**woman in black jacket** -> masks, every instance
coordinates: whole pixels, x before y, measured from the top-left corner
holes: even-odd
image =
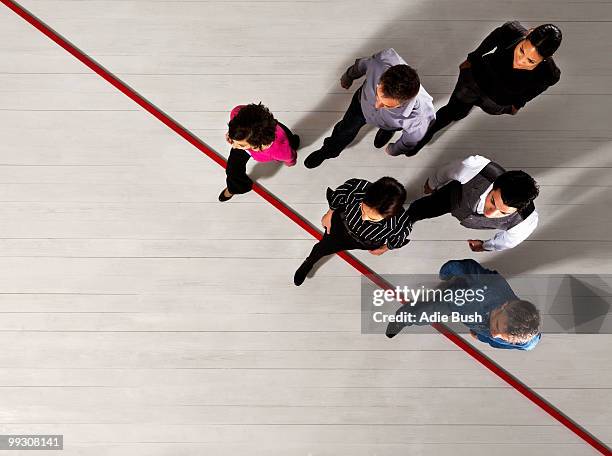
[[[436,118],[421,141],[412,151],[412,156],[429,142],[435,133],[453,122],[466,117],[474,106],[478,106],[490,115],[510,114],[514,115],[528,102],[559,81],[561,72],[551,57],[561,44],[562,34],[558,27],[552,24],[544,24],[528,31],[518,21],[506,23],[494,30],[473,52],[469,53],[466,60],[459,66],[460,70],[458,81],[447,105],[437,111]]]

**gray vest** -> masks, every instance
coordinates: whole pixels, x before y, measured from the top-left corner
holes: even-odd
[[[483,215],[476,212],[479,200],[482,195],[498,176],[506,171],[499,165],[491,161],[475,176],[469,181],[462,185],[461,202],[451,213],[454,217],[458,219],[463,226],[475,229],[497,229],[505,231],[519,224],[535,210],[535,206],[532,202],[525,208],[505,217],[495,218],[488,218]]]

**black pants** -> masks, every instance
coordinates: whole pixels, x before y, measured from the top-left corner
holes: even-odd
[[[337,157],[355,138],[362,127],[367,123],[361,108],[360,99],[362,90],[360,86],[353,96],[350,104],[343,118],[334,127],[331,136],[325,138],[322,149],[328,157]]]
[[[247,163],[251,157],[245,150],[232,148],[227,161],[226,174],[226,183],[228,191],[233,194],[240,194],[249,192],[252,188],[253,182],[246,173],[246,167]]]
[[[409,218],[413,223],[420,220],[438,217],[451,212],[461,204],[462,194],[462,187],[459,181],[453,180],[430,194],[412,202],[408,209]]]
[[[232,148],[227,161],[226,174],[226,185],[229,192],[233,194],[241,194],[249,192],[252,189],[253,183],[246,172],[246,167],[247,163],[251,157],[249,153],[244,150]],[[295,150],[298,142],[297,135],[293,134],[290,129],[283,124],[279,122],[279,126],[284,130],[288,138],[290,146]]]
[[[485,94],[481,90],[474,79],[471,68],[461,69],[458,80],[447,105],[439,109],[436,113],[436,120],[432,123],[425,136],[418,143],[417,148],[419,149],[429,142],[435,133],[444,128],[454,121],[457,121],[466,117],[474,106],[478,106],[487,113],[493,115],[510,114],[512,111],[512,105],[499,105]]]
[[[318,261],[325,256],[345,250],[352,250],[356,249],[367,250],[372,250],[381,247],[381,245],[374,245],[363,242],[359,242],[349,234],[341,218],[341,213],[337,210],[332,213],[331,228],[330,233],[325,233],[322,238],[312,249],[306,260],[310,263],[311,267]]]

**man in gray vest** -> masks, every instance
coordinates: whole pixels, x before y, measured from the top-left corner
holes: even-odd
[[[304,161],[305,166],[312,169],[320,165],[324,160],[337,157],[355,138],[362,127],[367,123],[379,127],[373,144],[377,148],[385,147],[386,154],[394,156],[407,155],[425,135],[430,125],[435,120],[435,111],[431,97],[420,83],[417,72],[407,64],[391,47],[379,52],[368,58],[357,59],[342,76],[340,81],[341,87],[348,90],[354,81],[365,76],[364,82],[355,93],[347,111],[342,120],[335,125],[331,135],[324,140],[322,148],[310,154]],[[396,131],[403,131],[397,142],[387,144],[392,138]]]
[[[450,212],[465,227],[477,229],[494,229],[501,230],[488,240],[469,239],[468,243],[472,251],[497,251],[513,248],[527,238],[536,228],[538,221],[538,215],[533,202],[540,192],[534,179],[523,171],[506,171],[498,164],[482,156],[476,155],[459,161],[448,163],[437,170],[425,183],[424,192],[428,195],[413,202],[408,209],[409,216],[412,223],[424,219],[437,217]]]

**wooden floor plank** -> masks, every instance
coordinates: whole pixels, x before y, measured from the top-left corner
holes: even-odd
[[[591,448],[438,334],[408,334],[393,339],[359,333],[360,274],[337,257],[329,260],[299,289],[291,284],[291,274],[314,243],[310,236],[252,193],[222,205],[215,200],[224,183],[223,170],[8,10],[0,13],[0,326],[0,392],[2,433],[64,433],[66,455],[379,455],[569,455],[594,454]],[[324,190],[354,176],[371,179],[390,174],[406,184],[411,199],[419,197],[423,181],[441,162],[482,153],[512,169],[526,169],[541,183],[540,226],[529,240],[515,250],[483,256],[469,251],[464,240],[475,235],[448,217],[416,224],[411,245],[378,258],[359,251],[354,254],[379,273],[435,273],[447,259],[472,257],[505,273],[611,274],[610,199],[612,136],[608,115],[612,87],[609,39],[612,11],[606,2],[448,1],[384,0],[375,11],[364,1],[245,1],[23,0],[24,5],[227,157],[223,135],[231,106],[260,99],[303,138],[297,167],[286,169],[252,164],[248,169],[256,179],[316,226],[325,208]],[[563,27],[564,42],[557,59],[562,70],[562,81],[515,117],[493,118],[478,112],[451,128],[414,159],[397,159],[372,150],[373,130],[366,128],[352,148],[315,171],[306,170],[300,161],[321,142],[341,116],[352,94],[337,87],[339,74],[356,58],[392,45],[417,68],[439,107],[451,92],[460,61],[493,26],[515,17],[531,26],[549,20]],[[500,351],[478,344],[480,349],[604,441],[612,442],[610,335],[547,334],[533,352]]]

